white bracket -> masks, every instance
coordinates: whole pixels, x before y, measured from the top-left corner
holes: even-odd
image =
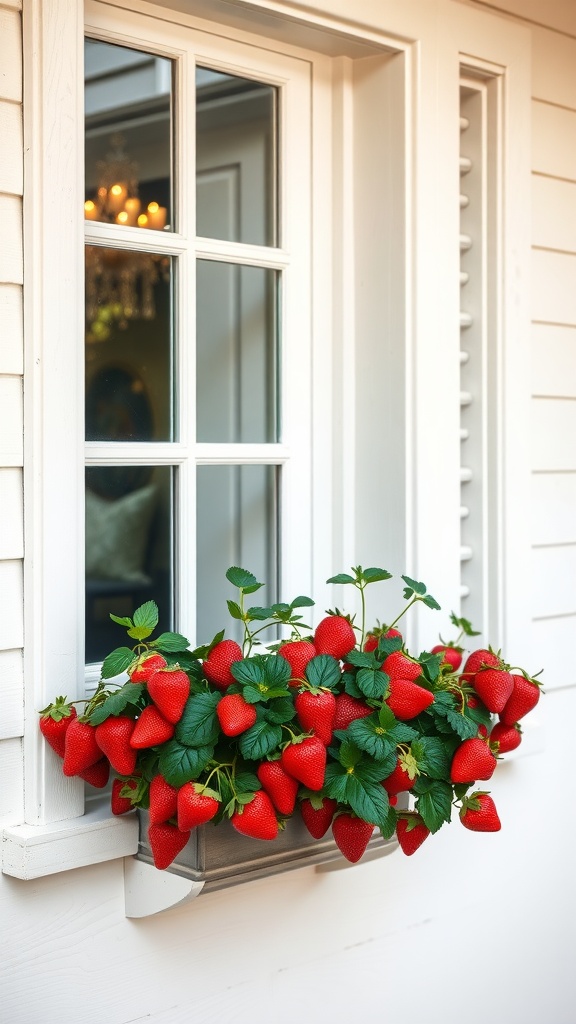
[[[132,857],[126,857],[124,863],[125,907],[126,916],[130,918],[141,918],[158,914],[173,907],[185,905],[197,897],[203,889],[204,884],[181,876],[157,869],[152,865]]]

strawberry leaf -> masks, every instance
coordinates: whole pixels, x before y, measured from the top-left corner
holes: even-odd
[[[264,665],[264,678],[267,685],[273,688],[277,687],[284,688],[291,676],[291,667],[284,657],[273,655],[266,658]]]
[[[439,604],[432,595],[427,594],[423,599],[423,603],[428,607],[434,610],[441,610],[441,606]]]
[[[330,578],[325,582],[328,584],[338,584],[336,585],[356,584],[356,580],[348,574],[341,573]]]
[[[341,765],[346,769],[353,768],[358,764],[362,757],[362,753],[356,745],[348,739],[348,730],[346,733],[346,738],[342,743],[338,756]]]
[[[346,768],[339,764],[334,762],[329,762],[326,768],[324,783],[324,790],[329,797],[336,800],[340,803],[345,802],[348,774]]]
[[[395,832],[398,820],[398,816],[395,810],[392,806],[389,806],[385,821],[381,822],[379,826],[382,835],[385,840],[391,839]]]
[[[306,596],[298,596],[292,601],[290,606],[292,609],[302,607],[310,607],[314,606],[315,602],[310,598]]]
[[[362,750],[366,752],[377,760],[384,760],[390,752],[395,750],[396,744],[395,739],[385,734],[380,725],[376,716],[371,716],[353,721],[348,728],[347,732],[353,742]]]
[[[395,652],[401,649],[403,645],[402,637],[389,637],[381,636],[379,640],[377,649],[375,653],[378,659],[382,661],[390,654]]]
[[[444,779],[449,775],[450,769],[450,760],[442,742],[438,737],[430,736],[423,736],[419,742],[421,752],[417,759],[418,767],[421,772],[434,779]],[[415,757],[416,756],[413,744],[412,751]]]
[[[150,636],[153,631],[153,629],[146,626],[134,626],[127,631],[129,637],[136,640],[141,641],[145,640]]]
[[[127,628],[132,627],[133,623],[131,618],[127,617],[119,617],[111,613],[110,614],[110,619],[118,624]]]
[[[428,652],[423,652],[420,656],[418,660],[422,667],[423,668],[425,677],[432,683],[436,681],[440,673],[440,669],[443,659],[443,654],[432,654]]]
[[[445,822],[449,822],[451,817],[452,797],[452,785],[439,780],[428,780],[429,784],[425,792],[421,793],[416,800],[416,809],[422,818],[427,828],[434,834]],[[421,784],[423,780],[417,780],[417,784]]]
[[[356,677],[356,683],[359,688],[365,697],[373,699],[378,698],[383,696],[387,689],[388,683],[388,676],[378,669],[373,669],[361,668]]]
[[[165,653],[178,653],[186,651],[189,646],[189,641],[182,635],[178,633],[168,632],[162,634],[149,645]]]
[[[478,728],[477,724],[470,718],[466,717],[454,708],[437,706],[436,711],[436,715],[444,717],[449,726],[458,736],[462,740],[468,739],[473,737],[477,734]]]
[[[369,583],[381,581],[385,581],[392,578],[392,574],[385,570],[380,568],[371,567],[362,570],[362,577],[365,582]]]
[[[292,700],[289,696],[288,698],[281,697],[274,699],[264,711],[264,717],[269,723],[281,725],[289,721],[295,717],[296,711]]]
[[[253,793],[262,788],[261,784],[256,774],[244,771],[236,774],[234,778],[234,786],[237,793],[241,793],[248,792]]]
[[[331,655],[317,655],[308,662],[305,672],[308,682],[315,688],[325,687],[330,689],[338,684],[341,678],[341,672],[337,661]]]
[[[414,580],[407,576],[402,575],[402,578],[407,585],[403,595],[407,599],[413,595],[411,594],[416,594],[420,596],[426,594],[426,586],[422,583]]]
[[[235,602],[231,600],[227,600],[227,605],[229,613],[231,617],[237,620],[243,620],[243,614],[241,609],[239,605]]]
[[[210,745],[194,747],[186,746],[174,739],[160,747],[159,762],[159,770],[169,784],[177,788],[181,787],[187,782],[197,779],[201,774],[212,757],[214,752],[214,747]]]
[[[384,825],[387,818],[389,806],[388,794],[384,788],[378,784],[361,779],[355,774],[349,774],[347,778],[346,791],[346,800],[356,814],[363,820],[377,826]]]
[[[90,724],[94,726],[100,724],[110,717],[120,715],[128,707],[135,707],[140,703],[145,687],[141,684],[135,684],[128,681],[124,686],[114,693],[109,696],[104,702],[96,707],[89,717]]]
[[[238,567],[230,567],[225,575],[229,582],[235,587],[242,590],[255,586],[259,587],[263,584],[259,584],[254,575],[246,570]]]
[[[346,657],[346,661],[356,667],[369,668],[375,668],[378,664],[373,652],[360,651],[353,649]]]
[[[182,716],[176,727],[175,735],[178,742],[188,747],[202,747],[215,742],[218,737],[220,730],[219,722],[216,713],[216,707],[220,700],[222,695],[218,693],[204,693],[190,696],[185,704]]]
[[[259,760],[272,752],[280,743],[282,739],[282,728],[278,725],[274,725],[262,718],[240,736],[239,746],[242,756],[248,760]]]
[[[106,656],[104,661],[101,673],[102,679],[110,679],[126,671],[135,659],[134,651],[126,647],[122,647],[116,649]]]
[[[155,602],[151,600],[145,603],[136,609],[133,615],[133,622],[134,626],[149,629],[151,633],[158,623],[158,607]]]
[[[261,607],[259,606],[249,607],[246,614],[249,620],[264,621],[273,617],[274,615],[272,608]]]
[[[236,680],[243,685],[250,685],[257,686],[265,682],[265,668],[262,656],[255,656],[257,657],[242,660],[233,663],[230,669],[231,673]]]

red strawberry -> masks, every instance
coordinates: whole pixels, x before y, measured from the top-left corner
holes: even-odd
[[[130,741],[130,745],[137,750],[159,745],[171,739],[174,733],[174,725],[165,720],[154,704],[145,708],[136,722]]]
[[[94,787],[101,789],[107,785],[110,773],[110,763],[106,757],[102,757],[99,761],[82,771],[78,773],[80,778],[87,782]]]
[[[320,790],[324,783],[327,756],[326,747],[316,736],[304,738],[301,742],[295,742],[286,747],[281,755],[280,762],[286,772],[309,789],[316,791]]]
[[[74,776],[93,765],[102,758],[102,752],[95,738],[95,728],[88,723],[82,722],[75,717],[66,730],[64,759],[62,769],[65,776]]]
[[[223,690],[235,682],[230,670],[231,664],[242,659],[242,651],[240,647],[235,641],[229,639],[218,642],[203,663],[203,670],[206,677],[217,688]]]
[[[452,761],[450,773],[451,781],[455,783],[472,783],[478,780],[486,780],[490,779],[497,765],[497,761],[486,742],[477,736],[463,741],[455,751]]]
[[[58,697],[55,702],[42,712],[39,723],[40,731],[53,750],[57,753],[59,757],[64,758],[65,750],[65,735],[70,724],[77,716],[76,709],[66,702],[66,697]]]
[[[513,725],[520,720],[534,708],[540,699],[540,687],[536,681],[526,676],[512,673],[513,685],[513,690],[500,715],[501,722],[506,725]]]
[[[336,695],[336,704],[335,715],[333,725],[333,730],[344,730],[349,726],[352,721],[372,714],[374,709],[362,701],[344,693]]]
[[[175,817],[177,812],[177,800],[178,790],[169,784],[161,774],[157,774],[151,779],[149,790],[149,818],[150,824],[159,824],[168,821],[168,819]]]
[[[502,712],[514,688],[514,681],[511,674],[503,669],[491,668],[479,670],[474,677],[473,684],[475,690],[489,711],[496,713]]]
[[[195,827],[211,820],[218,812],[220,804],[211,791],[207,793],[203,791],[204,787],[197,783],[187,782],[178,790],[177,801],[178,826],[181,831],[188,831]]]
[[[111,801],[111,809],[113,814],[118,816],[126,813],[134,809],[134,805],[130,796],[122,795],[122,791],[136,790],[137,784],[135,780],[124,781],[120,779],[114,779],[112,784]]]
[[[135,723],[133,719],[126,716],[111,717],[96,726],[95,734],[98,745],[109,761],[114,771],[121,775],[131,775],[135,768],[137,754],[135,749],[130,746],[130,739],[134,730]]]
[[[399,650],[387,656],[382,666],[382,671],[388,674],[391,680],[398,679],[409,680],[413,682],[422,675],[422,669],[420,664]]]
[[[277,811],[284,816],[290,816],[294,809],[299,785],[297,780],[287,773],[278,760],[262,762],[259,766],[256,774],[262,785],[270,797]]]
[[[406,818],[400,818],[397,823],[396,830],[397,839],[402,850],[407,856],[412,856],[430,834],[430,831],[421,820],[415,817],[411,817],[408,821]]]
[[[470,830],[484,832],[493,832],[501,830],[501,823],[493,800],[487,793],[477,792],[466,798],[460,811],[460,819],[463,825]]]
[[[511,751],[515,749],[520,745],[522,738],[522,733],[520,727],[516,725],[508,725],[502,722],[498,722],[493,727],[490,736],[490,741],[498,744],[498,753],[503,754]]]
[[[332,823],[332,833],[337,846],[345,858],[352,863],[356,863],[364,854],[374,830],[374,826],[348,813],[343,813],[335,817]]]
[[[382,785],[389,795],[395,795],[401,792],[407,791],[411,789],[415,782],[416,776],[411,779],[405,766],[402,760],[398,758],[396,766],[390,775],[382,781]]]
[[[442,664],[446,664],[450,666],[453,671],[457,671],[462,662],[462,649],[449,645],[437,645],[431,648],[431,654],[443,653],[443,659]]]
[[[338,660],[345,658],[355,646],[356,640],[354,630],[349,620],[339,615],[329,615],[318,624],[314,634],[314,645],[318,654],[327,654]]]
[[[128,674],[132,683],[138,683],[147,682],[153,672],[168,665],[165,659],[160,653],[152,653],[144,652],[132,665],[128,670]]]
[[[274,840],[277,836],[279,827],[273,805],[267,793],[260,789],[254,795],[253,799],[234,813],[231,818],[231,825],[242,834],[254,838],[265,840]]]
[[[241,694],[226,694],[219,702],[216,708],[216,713],[218,717],[222,731],[225,735],[231,737],[239,735],[255,724],[257,717],[256,707],[245,700]]]
[[[314,692],[304,691],[296,696],[294,703],[299,723],[305,731],[312,731],[326,746],[331,742],[333,725],[336,712],[336,699],[333,693],[329,691]]]
[[[190,836],[190,832],[183,832],[177,826],[167,823],[163,823],[149,826],[148,837],[155,866],[159,869],[166,869],[186,845]]]
[[[481,668],[488,667],[500,667],[502,663],[500,658],[492,651],[485,649],[478,649],[470,654],[464,665],[461,678],[463,682],[472,682],[475,675]]]
[[[280,646],[277,653],[282,657],[290,664],[292,672],[291,686],[298,686],[298,681],[304,679],[306,667],[309,661],[317,655],[316,647],[309,641],[300,640],[298,641],[288,641]]]
[[[398,802],[398,796],[395,794],[390,794],[389,797],[389,802],[390,806],[396,806]]]
[[[432,704],[434,699],[433,693],[407,679],[397,678],[390,678],[390,692],[385,702],[399,720],[408,720],[415,717]]]
[[[386,638],[402,638],[401,632],[394,628],[384,629],[379,630],[377,634],[371,633],[367,634],[364,646],[364,651],[369,652],[375,650],[378,645],[380,637],[383,636]]]
[[[166,720],[176,725],[182,716],[183,710],[190,693],[190,680],[184,671],[178,668],[159,668],[151,675],[148,682],[148,693]]]
[[[301,815],[305,825],[310,834],[316,839],[321,839],[326,833],[332,823],[333,817],[338,805],[336,800],[327,798],[323,798],[321,808],[315,808],[309,799],[302,800],[300,805]]]

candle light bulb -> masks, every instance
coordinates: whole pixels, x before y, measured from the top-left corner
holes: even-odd
[[[139,214],[137,222],[138,222],[138,226],[142,227],[146,227],[148,223],[148,218],[146,214]]]
[[[117,223],[122,224],[128,224],[128,214],[125,210],[118,212],[116,219]]]
[[[159,204],[157,202],[153,201],[154,202],[149,203],[147,208],[149,213],[150,213],[154,214],[158,212],[159,208]]]
[[[89,200],[84,203],[85,217],[87,219],[93,220],[97,219],[97,211],[96,204],[91,200]]]

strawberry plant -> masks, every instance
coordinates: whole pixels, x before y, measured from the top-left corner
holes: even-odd
[[[365,587],[393,578],[385,569],[357,567],[326,582],[359,591],[360,623],[337,608],[321,618],[315,630],[303,621],[303,612],[315,603],[305,596],[263,607],[249,601],[264,586],[250,572],[233,566],[225,575],[240,594],[227,602],[231,617],[241,624],[242,642],[225,638],[224,629],[208,644],[192,650],[183,635],[168,631],[154,638],[159,609],[149,600],[130,617],[110,617],[126,630],[130,645],[117,647],[104,660],[100,685],[81,713],[62,695],[40,713],[40,730],[68,776],[76,775],[102,789],[112,769],[112,812],[120,815],[138,808],[149,809],[149,842],[157,868],[166,868],[181,851],[195,828],[228,820],[240,835],[272,842],[291,816],[299,815],[313,838],[320,839],[331,829],[335,844],[352,863],[361,859],[376,828],[387,840],[396,835],[401,851],[411,857],[429,837],[454,819],[471,831],[497,831],[502,827],[492,797],[476,784],[493,776],[502,755],[521,744],[522,730],[518,723],[537,704],[541,691],[537,678],[505,663],[500,653],[486,647],[469,651],[459,672],[465,649],[476,634],[467,620],[450,616],[459,636],[414,656],[396,625],[408,609],[421,602],[433,611],[440,608],[424,584],[403,575],[405,604],[393,623],[366,625]],[[262,643],[271,627],[283,637],[275,643]],[[397,806],[399,793],[408,794],[408,810]]]

